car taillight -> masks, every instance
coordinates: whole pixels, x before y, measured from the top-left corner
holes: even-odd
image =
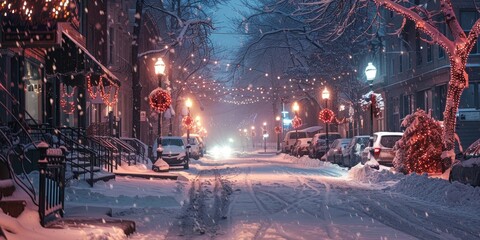
[[[379,157],[381,150],[381,148],[374,148],[374,157],[377,158]]]

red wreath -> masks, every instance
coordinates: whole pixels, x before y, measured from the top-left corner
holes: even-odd
[[[297,116],[296,115],[292,121],[292,125],[294,129],[297,129],[301,127],[302,126],[302,122],[301,118],[300,118]]]
[[[277,125],[274,129],[277,134],[281,133],[281,128],[278,126]]]
[[[371,94],[370,96],[370,104],[363,105],[363,110],[366,111],[370,110],[370,105],[371,103],[372,104],[373,114],[374,117],[379,117],[381,113],[381,109],[378,106],[377,102],[377,98],[375,94]]]
[[[193,118],[189,116],[185,116],[182,120],[182,123],[185,128],[189,130],[191,130],[194,126],[194,122]]]
[[[331,110],[327,108],[323,109],[319,112],[319,119],[321,120],[325,123],[329,123],[333,121],[335,116],[334,112]]]
[[[157,88],[151,92],[149,96],[149,104],[152,110],[159,112],[163,112],[167,110],[170,107],[171,103],[171,98],[168,92],[160,88]]]

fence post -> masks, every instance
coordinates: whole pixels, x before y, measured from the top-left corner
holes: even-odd
[[[48,143],[41,141],[43,142],[38,143],[37,146],[38,151],[39,149],[40,156],[38,162],[39,169],[40,173],[39,178],[39,210],[40,222],[42,226],[45,226],[46,203],[46,178],[48,161],[47,158],[47,150],[49,147]]]

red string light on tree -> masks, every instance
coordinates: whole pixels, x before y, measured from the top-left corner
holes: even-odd
[[[156,89],[152,91],[149,95],[149,104],[152,110],[159,112],[163,112],[167,110],[170,106],[172,101],[170,96],[168,92],[160,88],[156,88]]]
[[[189,130],[191,130],[194,126],[194,121],[192,117],[187,115],[188,116],[186,116],[182,119],[182,123],[185,128]]]
[[[327,108],[323,108],[319,113],[319,119],[325,123],[330,123],[334,120],[335,116],[334,112],[331,110]]]
[[[292,127],[295,129],[297,129],[301,127],[303,123],[302,122],[301,118],[297,116],[295,116],[292,121]]]

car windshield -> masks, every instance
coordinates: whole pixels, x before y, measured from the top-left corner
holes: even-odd
[[[357,142],[358,144],[362,144],[366,146],[367,144],[368,146],[369,141],[369,137],[360,137],[362,138],[357,138]]]
[[[196,145],[197,143],[196,138],[192,137],[190,137],[188,143],[192,145]],[[185,141],[188,139],[186,137],[182,139]]]
[[[292,132],[290,135],[290,139],[296,139],[303,138],[307,138],[307,136],[306,132],[301,132],[295,133],[297,132]]]
[[[178,146],[182,146],[184,145],[182,139],[172,138],[168,138],[166,139],[162,139],[162,145],[165,146],[171,145]]]

